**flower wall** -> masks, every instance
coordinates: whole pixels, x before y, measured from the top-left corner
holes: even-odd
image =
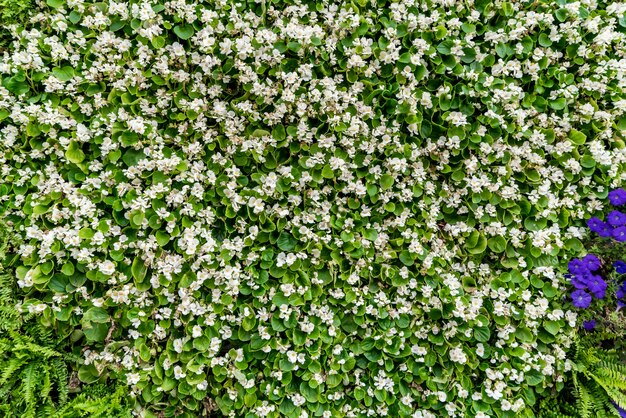
[[[0,52],[0,197],[2,215],[24,240],[10,261],[23,298],[22,310],[39,314],[42,322],[83,348],[78,377],[87,384],[108,375],[125,383],[145,414],[215,410],[228,417],[529,417],[538,396],[562,387],[579,306],[589,303],[592,295],[578,288],[572,306],[566,260],[583,255],[587,218],[605,208],[608,192],[625,181],[626,79],[626,4],[614,2],[580,1],[292,1],[115,1],[49,0],[39,3],[26,24],[9,26],[10,44]]]

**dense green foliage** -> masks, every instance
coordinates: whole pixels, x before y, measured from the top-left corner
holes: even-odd
[[[81,386],[77,378],[71,379],[70,373],[82,362],[82,358],[72,352],[80,351],[80,346],[71,351],[71,341],[66,338],[59,338],[51,327],[33,313],[22,314],[18,309],[19,304],[14,277],[2,270],[4,265],[0,264],[0,415],[6,418],[28,418],[33,417],[56,418],[76,418],[80,417],[101,418],[115,418],[130,417],[131,404],[125,395],[125,388],[103,383]],[[17,244],[15,235],[5,223],[0,222],[0,260],[8,260],[11,250],[10,246]]]
[[[2,335],[2,390],[10,411],[20,414],[121,415],[132,409],[145,417],[216,415],[247,418],[477,417],[521,418],[536,416],[539,398],[554,397],[569,382],[584,408],[593,400],[606,410],[620,367],[612,354],[587,344],[575,349],[579,312],[567,298],[566,261],[585,254],[585,219],[604,210],[607,193],[626,179],[626,5],[610,1],[391,0],[315,1],[131,0],[127,1],[33,0],[32,14],[2,34],[10,47],[0,51],[0,214],[14,236],[3,262],[6,327]],[[70,387],[96,385],[69,402]]]
[[[6,49],[8,49],[11,38],[9,26],[23,23],[32,15],[34,3],[32,0],[0,0],[0,54]]]
[[[569,381],[570,387],[558,394],[545,398],[540,404],[538,414],[539,418],[573,418],[608,417],[619,416],[614,403],[626,409],[626,355],[623,344],[610,339],[608,343],[612,346],[616,344],[619,348],[604,349],[597,346],[601,339],[595,336],[590,338],[582,338],[577,342],[573,362],[573,367]]]

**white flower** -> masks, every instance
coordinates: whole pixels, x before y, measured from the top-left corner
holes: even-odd
[[[467,356],[464,352],[462,348],[458,347],[451,349],[449,353],[450,359],[451,361],[463,364],[467,362]]]
[[[101,262],[99,265],[99,271],[106,275],[111,275],[116,272],[116,267],[114,263],[109,260],[105,260],[107,261]]]
[[[182,367],[177,365],[177,366],[174,367],[174,375],[175,379],[179,380],[185,377],[186,377],[186,373],[184,373]]]
[[[33,276],[34,274],[32,269],[26,273],[24,278],[18,280],[18,286],[23,288],[24,287],[30,287],[34,285],[34,280]]]
[[[132,385],[134,385],[140,381],[140,375],[137,373],[127,373],[126,376],[127,384]]]
[[[198,325],[194,325],[194,326],[192,329],[192,336],[193,338],[197,338],[203,335],[202,328],[202,327]]]
[[[178,353],[181,353],[183,349],[184,344],[184,340],[182,339],[175,339],[173,343],[174,350]]]

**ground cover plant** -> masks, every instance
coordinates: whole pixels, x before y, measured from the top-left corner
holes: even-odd
[[[12,235],[2,269],[13,278],[18,310],[48,329],[72,377],[97,395],[109,391],[120,407],[119,385],[126,385],[133,412],[139,416],[314,417],[529,417],[541,414],[540,399],[554,399],[582,360],[577,357],[583,299],[573,299],[567,261],[586,256],[587,220],[608,210],[609,193],[625,181],[626,3],[591,1],[296,1],[155,0],[135,1],[32,0],[28,17],[3,24],[0,64],[0,213]],[[87,393],[63,407],[52,388],[46,402],[65,416],[87,416]]]

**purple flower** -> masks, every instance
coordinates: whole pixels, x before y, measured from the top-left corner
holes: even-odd
[[[599,231],[597,232],[600,237],[606,237],[604,238],[612,237],[613,235],[613,229],[610,225],[605,223]]]
[[[569,272],[575,275],[581,275],[587,272],[588,269],[587,266],[581,259],[575,258],[568,263],[568,268]]]
[[[614,266],[615,270],[618,274],[622,274],[626,273],[626,263],[620,260],[619,260],[614,263]]]
[[[571,294],[573,301],[573,305],[578,308],[586,308],[590,305],[592,298],[588,293],[583,290],[576,290]]]
[[[626,192],[623,188],[619,188],[608,193],[608,197],[610,202],[613,206],[620,206],[626,204]]]
[[[591,217],[587,222],[587,224],[591,231],[596,233],[600,233],[600,231],[604,228],[605,224],[602,220],[596,217]]]
[[[617,299],[624,299],[626,295],[626,282],[625,282],[623,283],[622,283],[618,289],[617,288],[616,295]]]
[[[585,330],[590,331],[594,329],[596,325],[596,320],[588,320],[590,321],[585,321],[583,322],[583,326]]]
[[[586,275],[575,275],[570,278],[570,282],[575,288],[584,290],[587,289],[588,284],[586,279]]]
[[[618,227],[626,225],[626,214],[616,210],[614,210],[609,213],[607,217],[607,221],[610,225],[614,227]]]
[[[594,254],[587,254],[582,260],[582,261],[586,266],[588,270],[592,272],[597,270],[600,269],[601,263],[599,258]]]
[[[604,297],[605,292],[607,288],[607,284],[600,276],[596,275],[592,275],[587,283],[588,283],[588,287],[591,292],[597,297],[601,299]],[[602,297],[598,296],[602,294]]]
[[[614,229],[612,234],[615,239],[619,242],[625,242],[626,240],[626,226],[622,226]]]
[[[605,297],[606,293],[606,288],[603,288],[599,287],[597,291],[593,292],[592,291],[593,295],[594,296],[598,299],[602,299]]]

